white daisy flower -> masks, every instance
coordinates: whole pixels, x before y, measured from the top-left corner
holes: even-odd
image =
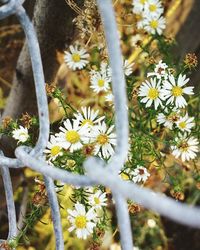
[[[63,154],[61,145],[60,144],[57,140],[57,138],[53,135],[51,135],[50,140],[47,144],[47,149],[44,150],[44,153],[47,154],[47,155],[50,161],[51,160],[55,160],[57,157],[62,155]]]
[[[175,138],[176,145],[171,146],[173,156],[174,154],[175,158],[177,158],[181,157],[181,159],[184,163],[184,161],[190,161],[188,160],[193,159],[197,156],[196,154],[199,150],[198,144],[199,145],[198,139],[197,139],[193,137],[188,137],[188,136],[185,132],[182,136],[182,134],[179,134],[179,136]]]
[[[99,111],[97,110],[95,111],[90,108],[91,107],[85,108],[87,107],[81,107],[82,112],[83,113],[79,112],[76,114],[74,114],[74,115],[79,122],[81,126],[82,126],[86,125],[90,127],[93,126],[98,123],[102,121],[105,117],[106,116],[99,117],[98,119],[98,115]]]
[[[101,206],[107,206],[106,201],[107,201],[106,194],[107,193],[102,193],[101,190],[99,190],[95,193],[90,195],[88,199],[89,203],[93,208],[94,206],[94,209],[99,209],[103,207]]]
[[[131,75],[133,72],[133,68],[132,70],[134,63],[129,63],[128,60],[124,60],[124,66],[123,64],[124,70],[124,74],[127,76]]]
[[[178,110],[175,108],[169,113],[168,112],[168,109],[166,109],[166,113],[167,113],[169,114],[167,114],[163,113],[159,113],[157,117],[157,121],[158,123],[163,125],[165,127],[170,129],[171,131],[172,129],[174,124],[176,124],[176,123],[180,118],[180,110]]]
[[[151,78],[150,81],[146,80],[146,81],[142,83],[141,88],[140,86],[138,96],[144,97],[141,100],[142,103],[146,103],[146,107],[150,107],[153,103],[156,110],[160,104],[162,107],[162,101],[161,88],[160,83],[161,85],[161,81],[156,79],[157,78]]]
[[[148,1],[146,0],[134,0],[133,3],[133,13],[137,14],[141,14],[143,12],[145,3]]]
[[[56,134],[57,140],[62,147],[71,151],[69,152],[73,152],[82,148],[83,147],[83,143],[87,143],[89,140],[89,136],[88,127],[86,126],[79,126],[79,122],[78,120],[74,120],[73,123],[73,125],[69,119],[68,119],[63,123],[64,127],[63,127],[58,128],[62,131],[60,133]]]
[[[76,230],[76,236],[81,239],[83,239],[85,240],[89,235],[93,233],[93,230],[96,225],[95,221],[97,216],[93,208],[89,209],[87,213],[84,206],[85,205],[78,203],[75,204],[75,208],[74,210],[68,209],[67,211],[69,215],[68,217],[67,217],[70,222],[72,225],[68,230],[69,232],[73,232],[71,231]]]
[[[66,51],[65,50],[65,54],[64,59],[68,67],[73,70],[79,69],[79,70],[84,68],[89,62],[88,59],[89,55],[86,51],[85,49],[81,48],[79,50],[78,45],[72,46],[72,44],[69,48],[70,52]]]
[[[164,29],[165,29],[166,25],[166,22],[164,17],[157,17],[147,16],[143,22],[144,28],[147,32],[154,35],[154,34],[158,33],[160,35],[162,34]]]
[[[158,17],[162,14],[164,10],[160,1],[161,0],[149,0],[145,2],[144,9],[144,16],[147,16]]]
[[[183,87],[189,80],[190,79],[185,77],[187,76],[185,75],[180,74],[178,77],[178,80],[176,81],[173,75],[169,75],[167,80],[164,81],[162,92],[163,93],[163,97],[166,101],[167,99],[166,105],[173,103],[174,103],[177,108],[183,108],[188,104],[183,96],[185,94],[189,95],[193,95],[194,94],[193,89],[195,87],[187,87],[183,88]]]
[[[110,88],[109,84],[110,82],[110,78],[105,74],[100,73],[102,72],[96,72],[91,75],[91,84],[90,88],[93,89],[94,92],[98,93],[102,91],[107,92]]]
[[[192,132],[191,131],[191,130],[194,126],[196,124],[192,121],[194,121],[194,117],[189,117],[187,113],[184,117],[180,117],[180,118],[176,123],[177,127],[182,131]]]
[[[165,79],[167,79],[168,75],[168,73],[166,69],[168,68],[168,65],[167,64],[162,62],[162,60],[161,60],[157,63],[159,64],[156,64],[154,71],[155,72],[151,72],[147,74],[147,78],[148,77],[156,76],[159,80],[160,79],[163,77]]]
[[[141,182],[146,182],[146,181],[150,175],[146,168],[142,166],[138,165],[136,166],[138,167],[129,173],[134,177],[132,179],[134,183],[137,183],[143,181]]]
[[[19,141],[17,142],[25,142],[27,141],[29,137],[28,133],[28,129],[23,127],[24,126],[19,126],[19,129],[14,129],[16,130],[12,131],[12,137],[17,140]]]
[[[113,133],[114,127],[114,125],[113,125],[109,128],[108,129],[104,121],[103,122],[96,126],[94,126],[90,134],[92,143],[95,143],[94,150],[94,154],[97,155],[102,158],[108,158],[113,155],[114,151],[113,147],[116,145],[116,135],[117,134]]]

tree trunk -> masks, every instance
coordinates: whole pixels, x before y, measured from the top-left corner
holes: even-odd
[[[37,0],[35,6],[33,17],[33,22],[35,27],[39,42],[40,46],[45,78],[46,82],[51,82],[53,81],[59,66],[56,56],[56,51],[58,50],[62,51],[66,45],[67,47],[71,41],[73,37],[74,31],[72,20],[74,17],[74,13],[70,7],[66,4],[64,0]],[[25,43],[18,60],[14,76],[13,85],[4,112],[3,116],[10,116],[13,118],[19,117],[22,113],[27,112],[31,114],[37,114],[37,109],[34,82],[33,83],[32,69],[27,46]]]

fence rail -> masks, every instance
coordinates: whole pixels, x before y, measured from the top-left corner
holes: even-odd
[[[136,184],[123,181],[118,177],[118,172],[122,168],[126,158],[128,149],[128,116],[125,81],[122,64],[122,57],[120,49],[120,45],[112,2],[111,0],[97,0],[97,2],[103,23],[109,54],[110,63],[112,70],[112,87],[114,95],[116,129],[117,135],[117,144],[115,153],[110,163],[106,165],[102,160],[92,157],[88,158],[84,164],[87,175],[76,175],[47,164],[44,159],[43,152],[46,147],[49,137],[49,120],[47,98],[45,90],[45,84],[42,64],[38,41],[33,25],[22,5],[24,0],[1,0],[4,4],[0,9],[0,20],[14,14],[16,15],[25,33],[29,50],[33,71],[37,100],[38,111],[40,124],[39,137],[37,142],[34,148],[22,146],[17,147],[15,151],[16,158],[12,159],[4,156],[2,150],[0,157],[0,167],[4,184],[7,206],[9,225],[9,231],[7,240],[11,239],[17,235],[17,225],[16,216],[11,179],[10,177],[9,168],[22,168],[27,165],[32,169],[44,175],[44,178],[51,210],[56,242],[56,250],[64,250],[64,245],[58,201],[54,188],[53,180],[59,180],[67,184],[71,184],[79,186],[91,186],[101,184],[110,188],[113,193],[117,213],[120,235],[122,250],[133,250],[133,243],[130,222],[126,199],[131,199],[145,207],[150,209],[183,224],[195,227],[200,228],[200,209],[184,204],[178,202],[161,194],[158,194],[148,189],[139,187]],[[93,170],[95,165],[95,172]]]

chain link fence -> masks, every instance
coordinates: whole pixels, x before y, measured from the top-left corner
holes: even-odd
[[[158,194],[148,189],[140,187],[135,184],[120,179],[118,173],[123,166],[127,156],[128,148],[128,116],[125,81],[122,64],[122,58],[119,39],[112,2],[111,0],[97,0],[97,2],[103,23],[108,48],[110,64],[112,69],[112,87],[114,95],[116,129],[117,135],[117,144],[114,155],[108,165],[98,158],[91,157],[86,160],[84,164],[87,175],[76,175],[47,164],[44,159],[43,152],[46,147],[49,137],[49,125],[48,108],[44,77],[39,46],[33,25],[29,19],[23,6],[23,0],[0,0],[5,4],[0,7],[0,20],[12,15],[16,15],[25,33],[29,50],[33,71],[37,100],[39,118],[40,122],[39,137],[37,142],[34,148],[22,146],[17,147],[15,151],[16,158],[12,159],[4,156],[2,150],[0,157],[0,167],[4,185],[7,204],[9,226],[8,241],[18,234],[15,206],[13,196],[12,182],[10,177],[9,168],[22,168],[26,166],[44,175],[44,178],[50,206],[56,241],[56,250],[63,250],[64,246],[63,235],[58,202],[54,187],[54,180],[59,180],[67,184],[71,184],[77,186],[92,186],[101,184],[111,189],[115,203],[120,234],[121,245],[123,250],[133,250],[133,243],[129,216],[126,199],[131,199],[145,207],[185,225],[200,228],[200,209],[184,204],[182,204],[162,194]]]

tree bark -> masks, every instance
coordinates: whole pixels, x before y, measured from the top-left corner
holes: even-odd
[[[45,77],[46,82],[52,82],[54,79],[59,66],[56,56],[56,51],[58,50],[62,51],[71,41],[73,39],[74,29],[72,22],[75,13],[65,2],[64,0],[37,0],[35,6],[33,17],[33,21],[39,41]],[[19,117],[22,113],[27,112],[31,114],[36,114],[37,110],[35,90],[32,73],[32,69],[28,51],[27,44],[25,43],[19,57],[16,68],[16,71],[14,75],[13,85],[4,112],[3,116],[10,116],[13,118]]]

